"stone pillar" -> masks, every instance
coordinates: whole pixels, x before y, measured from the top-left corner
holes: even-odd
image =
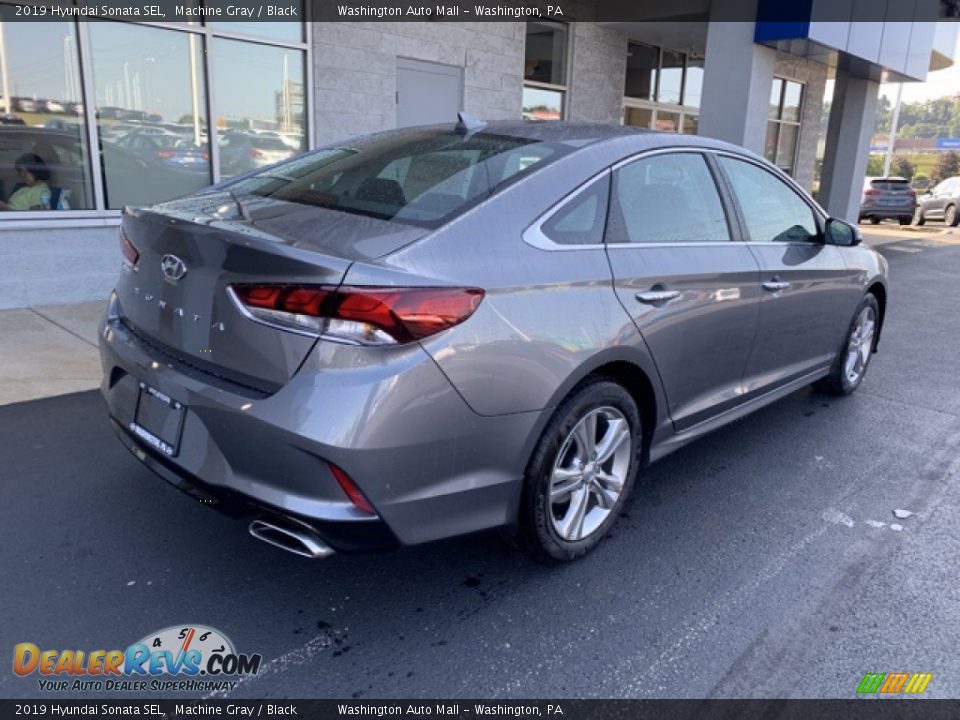
[[[754,22],[724,22],[713,20],[708,25],[706,46],[703,91],[698,134],[738,144],[761,155],[764,150],[769,103],[776,60],[776,50],[754,43]]]
[[[819,196],[820,203],[831,216],[856,222],[858,218],[871,139],[874,131],[875,115],[879,86],[877,81],[855,77],[842,67],[837,69],[832,104],[830,112],[821,177]]]

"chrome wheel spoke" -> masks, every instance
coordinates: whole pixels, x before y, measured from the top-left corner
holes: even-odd
[[[582,472],[576,469],[560,468],[556,468],[553,472],[551,485],[550,496],[551,503],[558,503],[566,500],[571,493],[582,484]]]
[[[613,456],[616,451],[629,437],[629,426],[625,420],[615,419],[608,422],[606,432],[597,445],[597,463],[601,465],[605,463]]]
[[[557,529],[563,537],[569,540],[579,540],[582,535],[584,520],[588,503],[588,492],[586,488],[581,486],[572,493],[569,507],[558,528]]]
[[[607,510],[613,508],[619,496],[619,491],[615,491],[611,486],[604,486],[597,478],[592,485],[591,489],[600,507]]]
[[[585,461],[591,459],[595,452],[596,448],[596,440],[597,418],[596,413],[590,413],[574,429],[574,434],[578,448],[578,457]]]

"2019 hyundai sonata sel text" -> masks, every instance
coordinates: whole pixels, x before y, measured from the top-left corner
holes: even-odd
[[[546,560],[573,560],[594,548],[613,523],[646,465],[694,439],[811,382],[844,395],[860,385],[878,341],[886,305],[886,264],[848,223],[830,218],[789,178],[761,158],[724,142],[599,125],[538,123],[461,123],[390,131],[311,152],[176,201],[125,212],[121,232],[124,267],[101,326],[102,388],[114,428],[139,459],[170,482],[227,512],[250,518],[251,534],[308,557],[409,545],[491,528],[513,529],[536,555]]]

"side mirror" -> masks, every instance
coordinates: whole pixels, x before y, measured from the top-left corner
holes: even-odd
[[[834,218],[829,218],[826,223],[825,236],[827,244],[852,247],[862,243],[862,235],[860,230],[857,226],[840,219]]]

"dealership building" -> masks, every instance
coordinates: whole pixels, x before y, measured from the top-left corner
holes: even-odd
[[[942,13],[940,0],[897,0],[897,15],[861,23],[850,9],[848,21],[723,21],[709,0],[678,0],[627,21],[607,21],[583,8],[575,18],[482,22],[245,22],[201,18],[176,23],[84,22],[70,19],[23,22],[14,4],[0,3],[0,196],[5,202],[0,219],[0,308],[79,302],[107,296],[121,264],[116,232],[122,207],[162,201],[311,148],[374,131],[433,122],[453,122],[459,109],[486,120],[527,118],[533,121],[569,120],[631,125],[669,132],[694,133],[730,141],[764,155],[806,187],[812,188],[827,82],[834,80],[819,189],[820,202],[834,215],[856,220],[880,81],[924,81],[928,72],[952,65],[957,25],[935,21]],[[47,175],[50,191],[28,208],[13,199],[27,171]],[[834,10],[862,6],[853,0],[835,0]]]

